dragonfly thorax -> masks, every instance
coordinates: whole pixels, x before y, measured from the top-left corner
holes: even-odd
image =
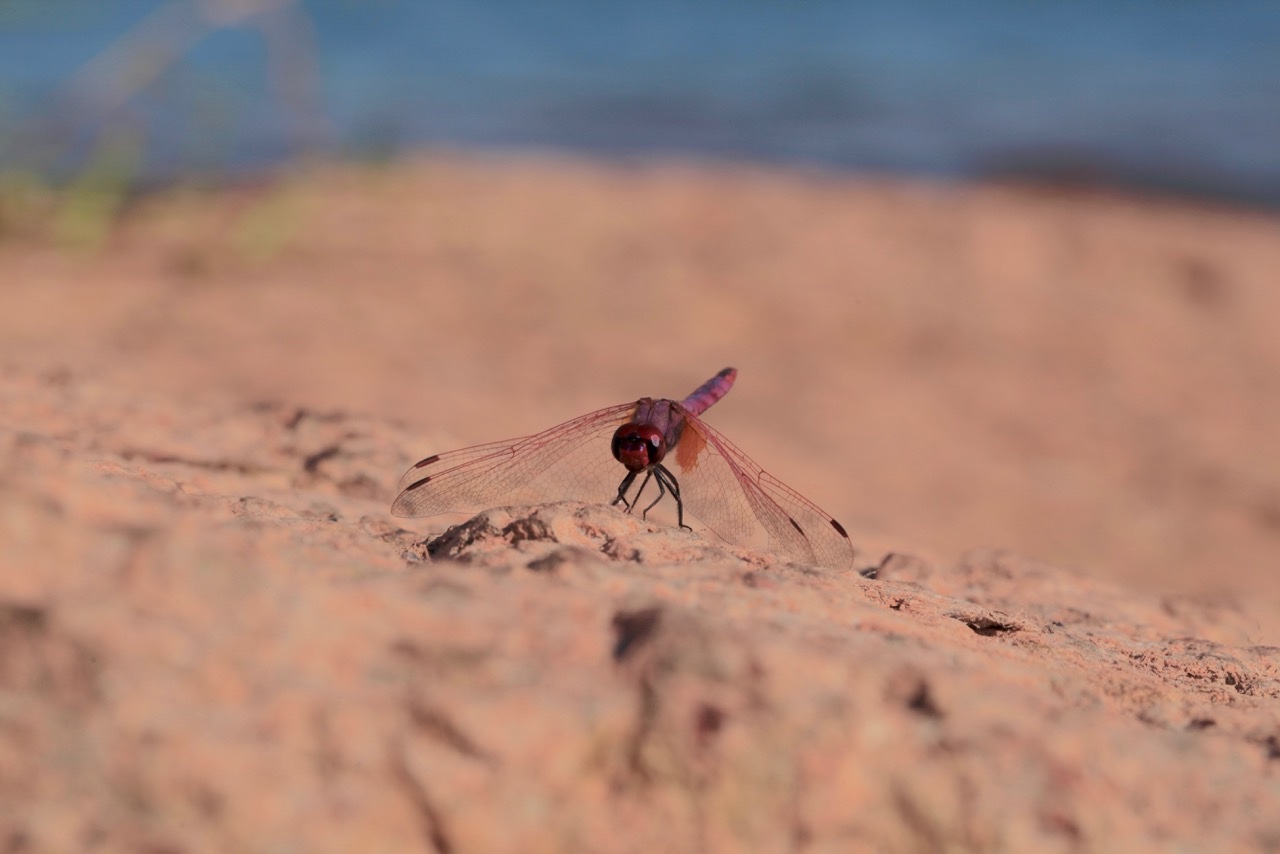
[[[639,472],[661,462],[667,450],[665,438],[657,428],[649,424],[629,423],[622,426],[615,432],[612,442],[612,453],[630,472]]]

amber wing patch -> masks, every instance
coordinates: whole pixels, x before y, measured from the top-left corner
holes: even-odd
[[[689,471],[695,468],[701,455],[706,448],[707,444],[705,437],[693,422],[687,419],[676,447],[676,463],[682,471]]]

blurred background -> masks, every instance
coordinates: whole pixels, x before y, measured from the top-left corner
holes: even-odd
[[[765,466],[843,520],[860,541],[950,558],[968,548],[993,544],[1162,590],[1280,590],[1280,462],[1273,437],[1280,414],[1280,297],[1273,280],[1280,263],[1280,5],[1273,2],[731,2],[409,2],[405,0],[0,0],[0,364],[91,376],[137,394],[247,404],[267,400],[402,419],[422,432],[419,454],[534,431],[597,407],[645,395],[680,397],[727,364],[742,370],[738,385],[710,419]],[[399,471],[382,472],[388,503]]]
[[[395,0],[7,0],[0,4],[0,165],[66,177],[108,140],[131,139],[139,178],[155,182],[201,175],[221,177],[274,167],[305,150],[377,159],[433,145],[588,152],[606,155],[675,154],[949,177],[1012,175],[1166,190],[1280,204],[1280,117],[1275,94],[1280,75],[1280,8],[1273,2],[1073,2],[994,0],[960,6],[933,0],[894,3],[713,1],[704,3],[542,2],[411,2]]]

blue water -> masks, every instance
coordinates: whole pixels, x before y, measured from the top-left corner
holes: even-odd
[[[71,171],[108,138],[141,143],[143,175],[165,179],[191,172],[222,174],[270,166],[305,148],[382,157],[424,146],[532,148],[624,155],[668,154],[831,165],[842,168],[957,177],[1008,173],[1164,189],[1280,205],[1280,2],[1177,0],[916,2],[876,3],[764,0],[580,0],[303,0],[235,26],[195,29],[190,44],[167,37],[175,59],[145,85],[123,86],[129,64],[85,65],[160,9],[195,11],[195,5],[143,0],[0,0],[0,167]],[[132,64],[157,55],[167,40],[159,37],[126,52]]]

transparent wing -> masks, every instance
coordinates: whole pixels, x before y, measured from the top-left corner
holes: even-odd
[[[408,469],[399,481],[400,492],[390,508],[396,516],[425,516],[454,511],[466,512],[503,505],[574,499],[605,502],[613,501],[625,470],[612,456],[610,445],[614,431],[629,419],[638,404],[634,402],[598,410],[531,436],[478,445],[428,457]]]
[[[676,474],[685,510],[729,543],[752,547],[763,546],[798,561],[841,570],[852,568],[855,551],[843,527],[821,508],[768,473],[721,434],[681,407],[685,424],[680,440],[664,462]]]

